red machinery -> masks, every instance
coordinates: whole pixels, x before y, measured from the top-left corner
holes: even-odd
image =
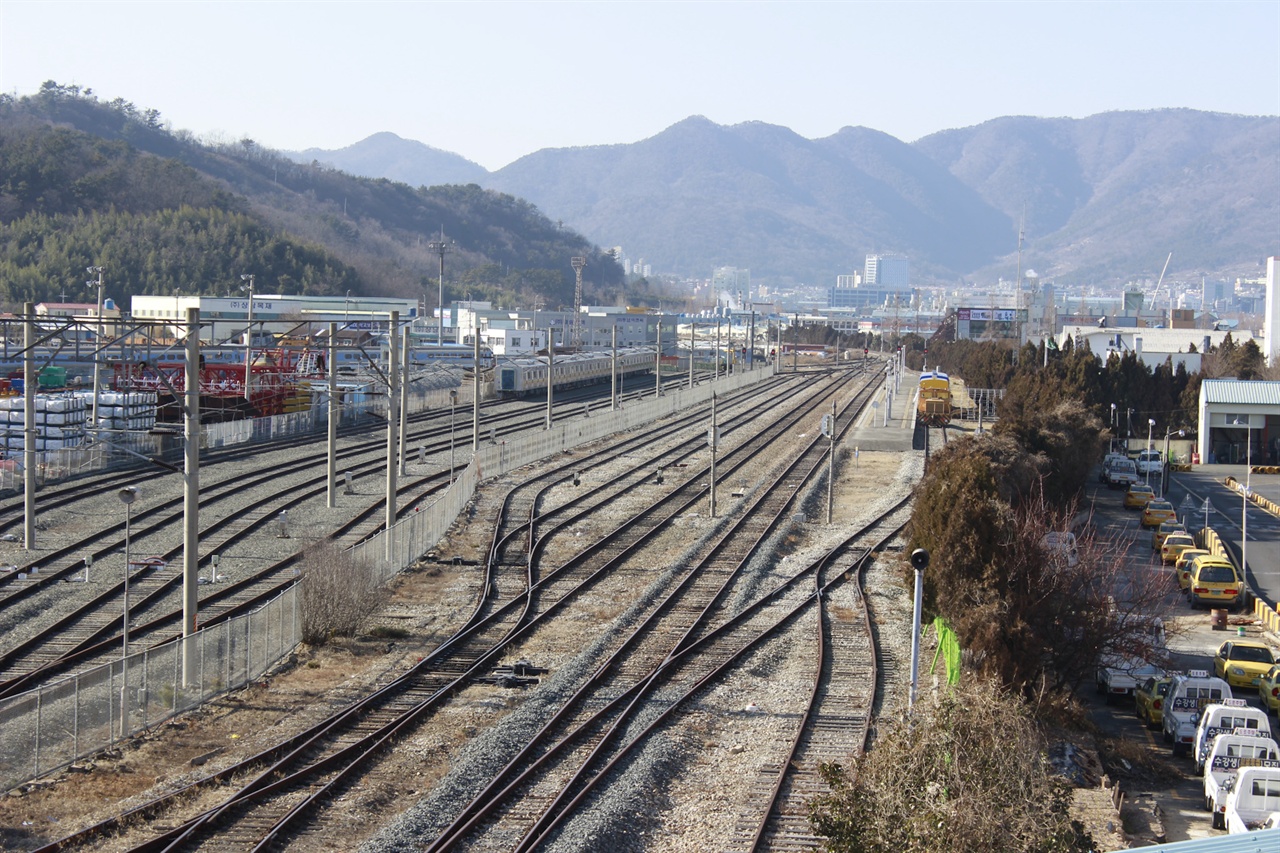
[[[243,363],[203,363],[199,372],[199,391],[202,422],[213,422],[274,415],[283,413],[289,400],[295,393],[294,383],[297,354],[286,351],[259,352],[252,365],[251,394],[246,402],[244,385],[245,369]],[[151,391],[157,394],[157,422],[177,422],[181,420],[181,408],[174,396],[186,394],[186,366],[184,362],[162,362],[154,364],[143,362],[114,363],[114,389],[122,392]]]

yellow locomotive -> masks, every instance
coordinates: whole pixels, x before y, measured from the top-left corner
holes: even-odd
[[[917,423],[933,427],[942,427],[948,425],[952,416],[952,390],[949,376],[937,370],[923,372],[919,377],[917,411]]]

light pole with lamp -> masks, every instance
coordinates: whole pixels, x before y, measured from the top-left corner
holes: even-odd
[[[349,309],[351,293],[351,290],[347,289],[344,304],[344,332],[349,322]]]
[[[1180,438],[1185,436],[1185,429],[1171,430],[1166,432],[1164,443],[1164,450],[1162,462],[1160,498],[1163,498],[1166,490],[1166,485],[1167,473],[1170,461],[1169,450],[1170,436],[1176,432]]]
[[[916,699],[918,682],[921,632],[924,570],[929,566],[930,555],[927,550],[920,548],[911,552],[910,559],[915,571],[915,579],[913,613],[910,676],[909,709],[913,707]]]
[[[1117,422],[1117,405],[1114,403],[1110,403],[1110,425],[1112,433],[1112,451],[1114,452],[1118,440],[1116,436]]]
[[[242,286],[241,290],[248,290],[248,304],[247,325],[245,333],[246,354],[245,361],[244,397],[247,405],[251,402],[251,374],[252,352],[252,333],[255,274],[242,274],[240,280],[248,282],[247,286]]]
[[[96,281],[85,282],[89,286],[96,286],[97,290],[96,338],[93,371],[93,423],[96,428],[99,422],[99,406],[101,386],[100,365],[100,360],[105,352],[103,344],[104,330],[102,317],[104,302],[104,295],[103,266],[91,266],[86,268],[86,272],[97,275]]]
[[[120,738],[126,737],[127,731],[127,719],[128,715],[127,690],[128,686],[127,671],[127,664],[129,640],[129,598],[131,527],[131,505],[136,499],[139,490],[134,486],[127,486],[119,489],[117,497],[124,504],[126,513],[124,551],[123,615],[122,624],[122,669]]]
[[[1145,450],[1149,451],[1153,449],[1153,431],[1155,423],[1154,419],[1149,419],[1148,422],[1149,427],[1148,440]],[[1146,485],[1149,485],[1150,465],[1149,460],[1145,466],[1144,481]]]

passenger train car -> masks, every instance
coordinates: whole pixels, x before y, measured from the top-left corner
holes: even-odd
[[[919,380],[917,410],[917,423],[933,427],[944,427],[950,422],[952,414],[952,397],[951,384],[948,375],[935,369],[921,374]]]
[[[612,373],[612,352],[594,352],[560,355],[556,355],[550,368],[553,388],[565,388],[610,381]],[[546,391],[548,375],[548,360],[544,357],[502,361],[497,367],[497,391],[504,396],[518,396]],[[653,371],[655,362],[654,351],[643,347],[619,349],[617,358],[619,378]]]

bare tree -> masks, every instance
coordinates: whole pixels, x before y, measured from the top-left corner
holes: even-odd
[[[359,630],[370,615],[378,609],[386,598],[385,588],[378,584],[368,567],[354,561],[350,552],[340,549],[335,543],[325,541],[304,551],[301,575],[301,600],[304,642],[314,645],[321,645],[333,636],[352,636]]]

